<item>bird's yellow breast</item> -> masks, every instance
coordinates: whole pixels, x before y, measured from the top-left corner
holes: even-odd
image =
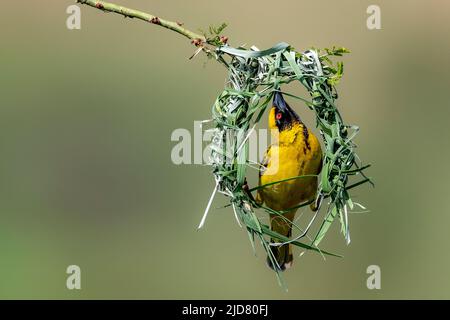
[[[310,175],[316,175],[320,173],[322,154],[320,144],[318,140],[313,133],[300,123],[294,123],[291,128],[280,132],[277,141],[266,151],[266,168],[260,176],[259,184],[262,185],[297,176]],[[259,190],[258,195],[259,200],[264,202],[267,206],[275,210],[286,210],[306,201],[311,200],[315,197],[317,186],[317,177],[305,177],[271,185]]]

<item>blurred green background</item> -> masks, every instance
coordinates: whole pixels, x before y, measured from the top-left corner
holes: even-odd
[[[214,185],[209,167],[197,165],[174,165],[171,161],[171,132],[177,128],[193,129],[193,121],[210,118],[210,105],[223,87],[226,74],[222,67],[202,56],[188,60],[195,48],[174,32],[82,6],[81,30],[68,30],[66,8],[76,1],[5,1],[1,7],[0,95],[0,298],[162,298],[311,299],[450,298],[449,205],[449,139],[450,3],[445,1],[348,1],[199,1],[141,1],[116,0],[121,4],[183,22],[191,29],[202,28],[225,21],[230,24],[226,31],[232,45],[246,44],[266,48],[280,41],[288,42],[298,49],[339,45],[350,48],[352,53],[345,57],[345,75],[338,88],[340,95],[339,105],[346,121],[360,125],[361,131],[356,140],[362,160],[374,164],[368,173],[377,181],[375,190],[366,185],[353,191],[354,198],[372,210],[367,214],[353,214],[350,218],[352,242],[348,247],[335,224],[320,247],[341,253],[346,257],[325,260],[311,252],[296,260],[294,268],[285,274],[290,292],[280,290],[272,272],[264,265],[265,257],[260,248],[258,258],[254,257],[245,231],[237,226],[230,208],[211,211],[204,230],[195,231]],[[66,267],[72,264],[80,265],[82,272],[82,290],[66,290]],[[381,6],[382,30],[368,30],[366,9],[371,3]],[[381,290],[368,290],[366,268],[373,264],[381,266]],[[214,207],[226,204],[226,199],[218,197]],[[307,119],[313,119],[310,113],[301,113]]]

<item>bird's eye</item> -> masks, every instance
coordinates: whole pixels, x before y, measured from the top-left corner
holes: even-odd
[[[276,119],[279,120],[282,118],[282,113],[277,113],[276,115]]]

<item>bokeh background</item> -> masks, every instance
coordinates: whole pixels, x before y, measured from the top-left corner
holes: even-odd
[[[265,258],[260,247],[258,258],[254,257],[245,231],[238,227],[230,209],[212,209],[203,231],[195,231],[214,185],[209,167],[197,165],[174,165],[171,161],[171,132],[178,127],[193,130],[193,121],[210,118],[210,105],[222,89],[226,73],[222,67],[202,56],[188,60],[194,49],[184,38],[166,30],[82,6],[82,30],[68,30],[66,8],[76,1],[4,1],[0,14],[0,246],[0,298],[102,298],[173,299],[201,298],[272,299],[450,298],[450,271],[449,139],[450,3],[446,1],[389,1],[385,0],[271,1],[160,1],[116,0],[121,4],[183,22],[193,30],[226,21],[230,25],[225,33],[233,45],[246,44],[266,48],[280,41],[288,42],[296,48],[342,46],[350,48],[352,53],[344,58],[345,75],[339,87],[339,105],[345,120],[362,128],[357,140],[361,159],[374,165],[368,172],[376,180],[376,188],[364,186],[353,191],[354,198],[372,211],[367,214],[353,214],[350,218],[352,243],[347,247],[337,225],[330,230],[321,247],[342,253],[346,258],[329,258],[325,261],[317,254],[309,253],[300,258],[285,276],[290,289],[287,293],[280,289],[272,272],[264,264]],[[66,267],[72,264],[80,265],[82,272],[82,290],[66,289]],[[382,30],[368,30],[366,9],[371,3],[381,6]],[[382,290],[368,290],[366,268],[373,264],[380,265],[382,274]],[[311,124],[312,115],[296,102],[300,114]],[[212,207],[225,204],[226,200],[219,197]]]

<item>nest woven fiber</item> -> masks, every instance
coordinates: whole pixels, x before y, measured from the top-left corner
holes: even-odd
[[[341,55],[348,52],[345,48],[336,48],[320,50],[312,49],[302,52],[297,52],[286,43],[280,43],[269,49],[261,51],[254,47],[249,50],[242,48],[233,48],[227,45],[217,48],[213,56],[228,69],[228,77],[226,87],[216,100],[212,108],[212,117],[214,124],[213,137],[211,147],[211,163],[216,185],[199,227],[203,226],[212,201],[216,192],[222,193],[229,198],[238,222],[246,228],[251,244],[255,249],[255,238],[259,240],[272,262],[276,263],[269,246],[290,243],[302,248],[330,255],[334,254],[320,250],[318,246],[336,217],[339,217],[342,232],[348,244],[350,240],[348,213],[354,206],[348,190],[371,180],[362,173],[369,165],[362,166],[355,152],[354,138],[358,131],[358,126],[345,124],[336,106],[337,93],[335,87],[343,73],[343,65],[340,61],[335,65],[329,57]],[[324,145],[323,164],[318,187],[316,203],[322,203],[322,199],[329,199],[324,218],[320,227],[310,244],[300,242],[317,216],[317,211],[307,227],[303,229],[297,228],[304,231],[299,236],[289,239],[271,230],[269,226],[261,222],[255,214],[255,208],[260,208],[271,214],[281,215],[284,213],[256,204],[250,192],[265,186],[248,189],[246,182],[246,171],[250,165],[248,157],[249,134],[255,127],[270,104],[275,91],[281,91],[282,86],[294,81],[299,82],[310,94],[309,99],[290,95],[302,101],[316,114],[316,125],[320,132]],[[363,178],[352,185],[348,185],[350,175],[359,175]],[[271,243],[269,238],[278,239],[279,243]],[[280,272],[276,270],[279,281],[282,282]],[[302,202],[297,208],[311,204]],[[225,140],[231,137],[232,144]]]

